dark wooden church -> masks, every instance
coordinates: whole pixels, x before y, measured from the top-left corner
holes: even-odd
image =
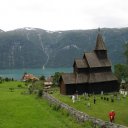
[[[88,93],[92,93],[96,94],[101,93],[101,91],[108,93],[109,92],[115,92],[119,91],[119,84],[117,79],[112,72],[111,67],[111,63],[107,55],[107,50],[101,34],[99,32],[97,38],[96,42],[96,46],[93,52],[89,53],[84,53],[83,58],[81,59],[76,59],[74,60],[73,69],[74,69],[73,73],[66,73],[62,74],[59,81],[60,87],[60,93],[66,95],[71,95],[76,93],[77,90],[78,94]]]

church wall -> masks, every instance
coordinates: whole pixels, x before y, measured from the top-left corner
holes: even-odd
[[[78,93],[78,94],[82,94],[86,92],[87,94],[89,91],[89,84],[87,83],[80,83],[82,84],[77,84],[76,88]]]
[[[66,93],[66,87],[64,86],[66,86],[62,80],[60,82],[60,93],[65,95]]]
[[[89,72],[92,73],[92,72],[96,73],[101,72],[111,72],[111,67],[96,67],[94,68],[90,68]]]
[[[118,92],[119,90],[119,83],[116,81],[106,81],[108,82],[94,83],[90,84],[89,87],[89,92],[91,93],[100,94],[102,90],[104,93]]]
[[[76,92],[77,91],[76,84],[66,84],[68,85],[64,85],[66,86],[66,90],[65,94],[68,95],[74,95]]]

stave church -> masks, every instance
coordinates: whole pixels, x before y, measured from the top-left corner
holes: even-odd
[[[91,52],[89,53],[84,53],[83,58],[81,59],[75,59],[73,65],[73,73],[63,73],[59,79],[60,93],[66,95],[72,95],[76,93],[81,94],[86,93],[84,92],[91,94],[99,94],[102,92],[107,93],[114,92],[118,92],[119,90],[119,85],[118,80],[114,74],[112,72],[111,66],[112,66],[110,61],[107,55],[107,50],[104,41],[100,32],[99,32],[97,36],[95,49]]]

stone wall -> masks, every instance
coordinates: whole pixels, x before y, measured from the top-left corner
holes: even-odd
[[[103,120],[92,117],[83,112],[79,111],[72,107],[62,102],[61,102],[57,99],[47,93],[44,92],[43,94],[43,98],[44,98],[49,101],[50,104],[53,104],[63,109],[67,110],[68,113],[72,116],[79,122],[91,121],[94,125],[94,128],[96,128],[97,125],[99,128],[128,128],[128,127],[117,124],[111,123],[112,122],[103,121]]]

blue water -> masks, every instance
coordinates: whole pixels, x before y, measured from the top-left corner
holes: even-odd
[[[62,72],[66,73],[73,72],[73,69],[68,67],[69,68],[52,68],[38,69],[10,69],[0,70],[0,76],[6,78],[4,77],[13,78],[16,80],[20,80],[25,72],[30,73],[38,77],[42,76],[43,75],[46,77],[50,76],[55,74],[55,72]]]

